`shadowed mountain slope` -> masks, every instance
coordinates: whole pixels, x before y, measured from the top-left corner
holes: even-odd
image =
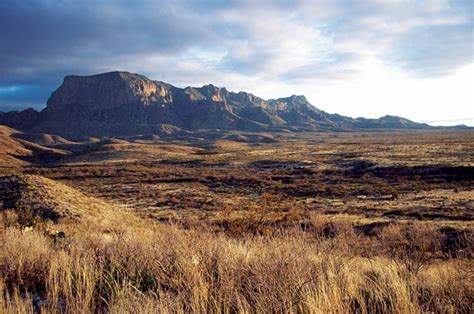
[[[387,116],[377,119],[351,118],[325,112],[312,106],[304,96],[292,96],[285,98],[266,100],[245,92],[235,93],[213,85],[206,85],[199,88],[194,87],[178,88],[163,82],[151,80],[141,75],[124,72],[111,72],[89,76],[66,76],[62,85],[50,96],[46,108],[40,112],[30,109],[20,112],[0,113],[0,123],[30,132],[56,134],[70,138],[88,136],[123,136],[160,134],[166,129],[189,131],[206,130],[265,131],[346,131],[366,129],[422,129],[431,128],[426,124],[421,124],[399,117]]]

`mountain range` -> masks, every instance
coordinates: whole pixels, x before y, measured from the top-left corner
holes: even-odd
[[[30,108],[20,112],[0,112],[0,123],[13,128],[33,133],[49,133],[71,138],[90,136],[129,136],[209,130],[227,130],[253,132],[294,132],[339,131],[393,129],[429,129],[434,127],[394,116],[385,116],[378,119],[352,118],[326,112],[318,109],[309,103],[305,96],[292,95],[290,97],[266,100],[246,92],[235,93],[211,84],[200,87],[179,88],[161,81],[153,81],[142,75],[125,72],[111,72],[89,76],[66,76],[62,84],[49,98],[46,107],[40,111]]]

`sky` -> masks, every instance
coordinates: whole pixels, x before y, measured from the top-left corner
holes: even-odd
[[[354,0],[350,1],[328,0],[259,1],[111,0],[0,0],[0,111],[19,110],[29,107],[44,108],[50,94],[59,86],[66,75],[88,75],[118,70],[137,73],[181,87],[213,84],[234,91],[246,91],[267,99],[303,94],[314,106],[325,111],[355,117],[377,118],[387,114],[401,116],[417,121],[437,125],[474,124],[474,57],[473,2],[469,0],[427,0],[423,1],[397,0]]]

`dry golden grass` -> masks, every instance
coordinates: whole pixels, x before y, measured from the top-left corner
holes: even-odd
[[[26,176],[21,179],[34,185],[22,193],[20,203],[29,200],[30,207],[45,199],[58,208],[70,204],[67,211],[58,211],[60,217],[54,226],[62,235],[50,231],[51,221],[37,218],[32,226],[22,225],[18,210],[4,210],[0,234],[0,311],[7,313],[42,311],[48,313],[81,313],[108,311],[112,313],[187,312],[362,312],[366,313],[381,312],[413,313],[430,311],[456,313],[469,312],[474,298],[472,282],[467,279],[473,273],[469,263],[472,256],[472,242],[458,256],[449,256],[443,253],[443,244],[446,239],[434,228],[417,229],[398,224],[385,227],[374,238],[356,233],[349,221],[321,219],[313,222],[311,232],[298,229],[285,229],[269,235],[260,235],[248,229],[237,237],[193,229],[184,230],[178,226],[158,224],[135,217],[132,213],[86,196],[64,185],[34,176]],[[81,218],[73,220],[67,218],[75,213]]]
[[[14,194],[0,194],[1,215],[0,230],[0,313],[125,313],[208,313],[306,312],[311,313],[471,313],[474,299],[472,196],[472,134],[418,134],[405,135],[402,141],[387,134],[322,135],[317,138],[287,139],[274,143],[258,144],[223,141],[194,146],[148,142],[124,143],[120,141],[103,142],[88,153],[81,152],[54,167],[40,166],[23,170],[23,174],[1,180]],[[413,148],[420,147],[417,161]]]
[[[464,259],[449,259],[426,264],[414,272],[408,263],[382,255],[369,257],[362,256],[350,247],[351,240],[343,235],[336,239],[311,241],[300,235],[273,237],[248,237],[237,240],[221,235],[181,230],[173,226],[163,227],[150,225],[145,229],[129,227],[124,221],[113,233],[91,232],[55,240],[35,230],[29,232],[9,227],[1,233],[0,273],[1,277],[2,313],[38,309],[48,312],[96,312],[107,309],[114,313],[130,312],[145,313],[152,311],[167,312],[364,312],[384,312],[411,313],[431,311],[456,313],[469,312],[473,300],[473,287],[467,278],[469,261]]]
[[[394,219],[432,221],[459,226],[469,224],[472,229],[474,198],[473,153],[474,149],[473,132],[406,132],[402,133],[291,134],[275,138],[274,143],[244,143],[225,140],[188,142],[177,140],[170,143],[140,140],[133,143],[106,144],[102,141],[89,152],[81,152],[61,160],[52,166],[40,165],[23,171],[47,177],[75,187],[89,195],[137,210],[145,217],[152,217],[158,220],[208,220],[219,215],[224,206],[230,207],[233,216],[244,216],[253,212],[253,207],[259,207],[259,198],[263,192],[279,198],[275,208],[279,212],[291,210],[305,211],[311,214],[350,215],[357,219],[390,220]]]
[[[30,175],[15,175],[11,176],[5,176],[0,178],[0,191],[3,193],[0,196],[0,201],[5,209],[13,208],[18,216],[18,221],[21,226],[33,226],[40,220],[43,228],[53,230],[58,228],[57,223],[60,218],[62,225],[75,225],[74,232],[86,232],[90,228],[99,228],[105,230],[113,230],[117,224],[125,220],[132,225],[141,222],[132,212],[123,208],[113,206],[99,199],[86,195],[79,191],[66,185],[40,176]]]

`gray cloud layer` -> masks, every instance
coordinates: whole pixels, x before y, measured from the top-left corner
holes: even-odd
[[[410,73],[415,76],[430,77],[448,74],[462,66],[473,62],[473,6],[470,0],[456,1],[439,0],[423,1],[314,1],[153,1],[111,0],[95,1],[51,0],[1,0],[0,5],[0,110],[9,106],[44,105],[48,96],[66,74],[88,74],[113,70],[126,70],[143,73],[152,77],[183,85],[205,82],[225,83],[227,77],[237,76],[256,83],[263,80],[272,80],[296,84],[300,81],[323,80],[341,80],[357,74],[361,62],[368,58],[376,58]]]

